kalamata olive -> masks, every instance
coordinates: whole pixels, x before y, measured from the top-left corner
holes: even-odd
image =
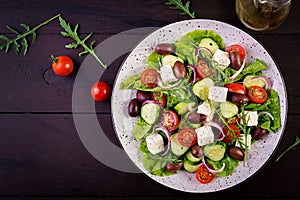
[[[136,93],[136,97],[138,100],[139,101],[142,103],[143,102],[146,100],[150,100],[151,98],[151,92],[144,91],[138,90]]]
[[[230,53],[229,51],[229,54],[231,62],[231,66],[235,69],[237,70],[240,69],[240,68],[242,64],[242,62],[241,57],[239,53],[235,51],[231,51]]]
[[[135,117],[139,114],[141,106],[140,105],[140,101],[139,103],[138,99],[134,98],[136,99],[133,99],[129,102],[128,107],[128,113],[131,117]]]
[[[258,140],[262,139],[264,135],[268,134],[268,131],[267,130],[262,128],[259,126],[257,126],[254,130],[251,135],[252,135],[253,139]]]
[[[229,156],[237,160],[242,161],[244,160],[244,154],[243,150],[242,150],[238,147],[233,146],[229,148],[228,152]]]
[[[231,98],[231,102],[237,105],[240,105],[245,104],[249,102],[249,98],[245,95],[243,94],[233,93]]]
[[[201,147],[197,145],[196,145],[191,148],[191,152],[194,157],[199,158],[203,156],[203,151],[202,147]]]
[[[169,172],[175,172],[179,170],[183,165],[183,162],[179,162],[177,163],[168,163],[166,166],[166,170]]]
[[[194,124],[198,124],[203,122],[205,121],[207,116],[206,115],[194,112],[193,112],[189,114],[188,117],[188,121]]]
[[[186,75],[186,68],[182,62],[178,61],[177,60],[174,64],[173,69],[175,76],[179,79],[183,79]]]
[[[159,43],[161,44],[157,44],[155,48],[155,52],[161,55],[167,55],[173,53],[171,52],[175,52],[175,46],[173,44],[169,43]]]

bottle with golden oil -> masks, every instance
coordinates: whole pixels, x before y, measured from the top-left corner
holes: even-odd
[[[236,0],[236,12],[238,17],[245,26],[253,30],[260,31],[272,30],[280,25],[287,17],[290,11],[291,0]]]

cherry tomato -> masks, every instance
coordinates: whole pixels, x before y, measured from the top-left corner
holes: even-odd
[[[60,76],[67,76],[72,73],[73,69],[73,62],[70,57],[66,56],[59,56],[57,57],[51,56],[52,62],[52,68],[55,73],[56,74]]]
[[[226,87],[227,87],[229,92],[237,93],[242,94],[246,94],[246,89],[242,84],[236,83],[230,83],[225,86]]]
[[[107,100],[110,96],[111,94],[111,90],[109,86],[106,82],[100,82],[102,81],[94,83],[92,87],[91,88],[91,94],[94,99],[94,100],[99,101],[103,101]]]
[[[161,103],[162,106],[165,107],[166,107],[167,102],[165,97],[162,93],[161,95],[161,92],[152,92],[151,95],[151,100]]]
[[[225,50],[230,54],[232,52],[237,52],[240,56],[242,61],[244,60],[246,53],[245,55],[245,51],[244,49],[241,45],[237,44],[234,44],[230,46]]]
[[[205,58],[200,58],[198,61],[196,68],[197,74],[200,78],[203,78],[215,76],[217,72],[216,69],[211,68],[209,67],[207,62]]]
[[[268,98],[268,96],[267,91],[263,88],[259,86],[251,86],[248,91],[248,95],[250,100],[255,103],[260,104],[264,103]]]
[[[166,128],[171,132],[177,129],[179,121],[177,114],[173,111],[169,110],[165,110],[164,112],[163,110],[162,116],[160,122],[160,124]]]
[[[194,130],[190,128],[185,128],[181,130],[178,134],[178,140],[181,145],[187,147],[193,146],[197,141],[197,135],[195,131],[196,130]]]
[[[200,183],[205,184],[210,183],[215,177],[215,175],[209,172],[203,164],[201,164],[197,170],[196,173],[196,178]],[[209,164],[206,165],[211,169],[213,169],[211,165]]]
[[[150,88],[153,88],[157,86],[157,84],[159,77],[160,77],[158,72],[156,70],[149,68],[145,70],[144,70],[141,75],[141,81],[143,85],[145,85]]]
[[[228,124],[228,128],[226,125],[223,129],[225,136],[226,137],[222,140],[227,143],[231,143],[235,141],[237,137],[238,138],[240,136],[240,132],[238,127],[233,124]]]

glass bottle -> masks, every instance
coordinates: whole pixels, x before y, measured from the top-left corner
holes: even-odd
[[[245,26],[253,30],[260,31],[271,30],[279,26],[287,17],[290,11],[291,0],[236,0],[236,13],[238,17]]]

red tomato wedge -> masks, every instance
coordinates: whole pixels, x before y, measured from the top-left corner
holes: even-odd
[[[238,127],[233,124],[228,124],[228,128],[226,125],[223,129],[225,134],[225,138],[222,140],[227,143],[231,143],[235,141],[236,141],[236,139],[240,136],[240,132]]]
[[[196,173],[196,178],[200,183],[205,184],[210,183],[215,177],[215,175],[209,172],[203,164],[201,164],[197,170]],[[211,169],[213,169],[213,167],[209,164],[206,165]]]
[[[268,98],[268,96],[267,91],[263,88],[259,86],[251,86],[248,91],[248,95],[250,100],[255,103],[260,104],[264,103]]]
[[[242,84],[236,83],[230,83],[224,86],[227,87],[229,92],[237,93],[242,94],[246,94],[246,89]]]
[[[190,128],[184,128],[186,129],[182,129],[178,134],[178,140],[181,145],[187,147],[193,146],[197,141],[197,135],[195,131],[196,130],[194,130]]]

